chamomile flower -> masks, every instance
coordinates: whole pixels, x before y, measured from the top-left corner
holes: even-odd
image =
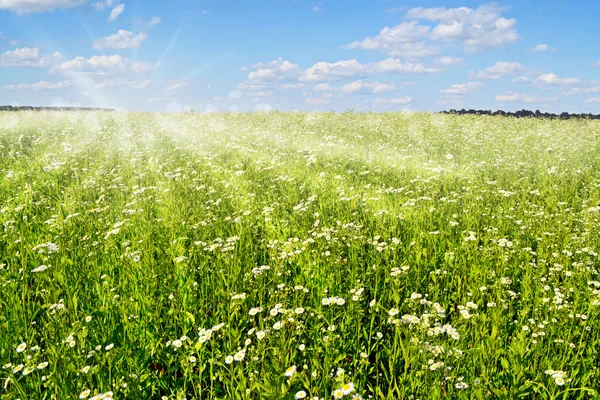
[[[296,367],[297,366],[293,365],[292,366],[288,368],[285,372],[285,376],[288,377],[292,377],[296,371]]]

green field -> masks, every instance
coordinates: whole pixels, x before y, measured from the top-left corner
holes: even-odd
[[[294,113],[223,114],[152,114],[88,112],[0,112],[0,367],[0,399],[292,399],[296,398],[393,399],[598,399],[600,374],[600,121],[571,121],[399,113],[372,114]]]

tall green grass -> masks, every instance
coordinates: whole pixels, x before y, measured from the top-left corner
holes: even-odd
[[[159,114],[22,112],[0,114],[0,366],[0,399],[290,399],[295,398],[456,399],[599,399],[600,371],[600,261],[600,122],[395,113],[379,114]]]

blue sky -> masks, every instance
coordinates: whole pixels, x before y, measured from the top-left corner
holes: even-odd
[[[0,104],[29,105],[73,105],[159,111],[299,110],[372,111],[466,108],[515,110],[523,108],[554,112],[600,112],[600,29],[597,24],[600,7],[598,0],[560,1],[508,1],[493,3],[471,1],[341,0],[308,1],[300,0],[141,1],[119,0],[0,0]]]

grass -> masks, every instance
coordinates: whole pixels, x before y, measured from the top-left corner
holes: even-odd
[[[494,117],[392,113],[380,114],[155,114],[71,112],[0,113],[0,366],[0,399],[287,399],[300,398],[455,399],[598,399],[600,382],[600,260],[600,121],[518,119]]]

